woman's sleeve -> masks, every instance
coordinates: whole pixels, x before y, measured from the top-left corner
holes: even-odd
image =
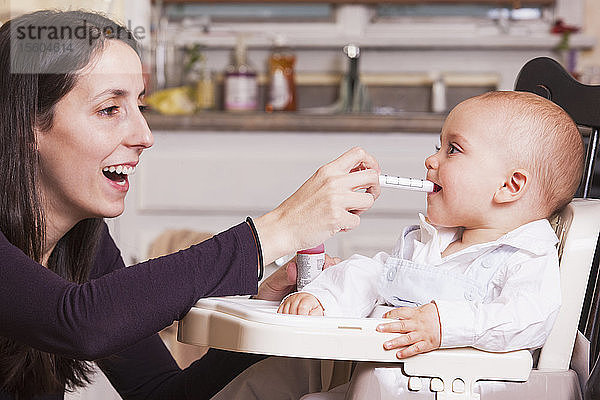
[[[14,246],[0,232],[0,335],[18,340],[38,349],[80,359],[98,359],[120,351],[150,336],[183,316],[200,297],[256,293],[258,263],[256,243],[250,227],[244,222],[212,238],[181,252],[125,268],[120,255],[106,228],[99,248],[95,271],[102,275],[83,284],[69,282],[35,262]]]

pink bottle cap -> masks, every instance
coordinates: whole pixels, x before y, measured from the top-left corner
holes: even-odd
[[[297,254],[317,254],[324,253],[325,249],[324,248],[324,244],[321,244],[313,248],[302,250],[297,252]]]

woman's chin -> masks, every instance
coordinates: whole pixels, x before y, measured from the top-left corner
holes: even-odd
[[[124,211],[124,203],[119,204],[107,209],[102,212],[100,216],[99,214],[98,217],[103,218],[112,218],[120,216]]]

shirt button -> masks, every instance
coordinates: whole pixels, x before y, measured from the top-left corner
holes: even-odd
[[[396,273],[397,272],[396,268],[390,268],[387,273],[387,278],[389,281],[393,281],[395,279]]]

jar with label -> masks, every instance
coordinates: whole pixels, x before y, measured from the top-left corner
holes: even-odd
[[[237,39],[237,43],[233,53],[232,62],[226,69],[224,76],[224,109],[228,111],[253,111],[257,109],[257,95],[258,91],[257,82],[257,75],[253,68],[247,63],[247,51],[243,36],[239,35]]]
[[[282,36],[277,36],[275,40],[274,47],[268,61],[268,71],[270,84],[268,94],[268,100],[265,107],[265,111],[296,111],[296,91],[294,67],[295,65],[295,57],[288,48],[284,47],[284,40]]]
[[[296,256],[297,274],[297,290],[300,291],[320,274],[323,268],[325,261],[325,253],[324,244],[319,245],[319,246],[309,249],[298,251]]]

